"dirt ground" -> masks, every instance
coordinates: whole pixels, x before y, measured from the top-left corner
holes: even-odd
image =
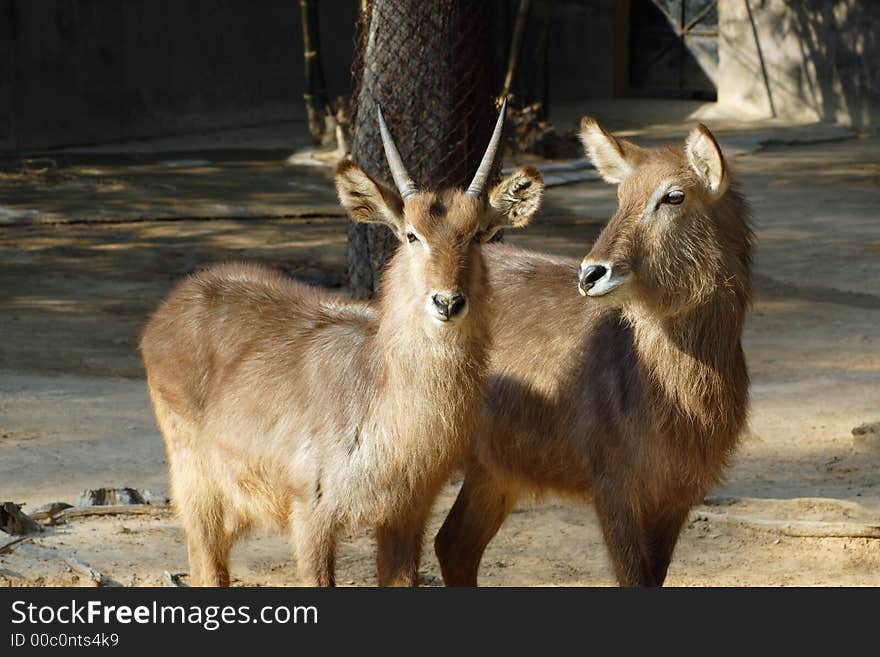
[[[343,280],[346,231],[343,217],[331,210],[297,212],[288,208],[254,219],[275,202],[280,186],[292,184],[308,207],[327,208],[332,193],[326,173],[297,171],[243,158],[221,164],[215,153],[212,163],[177,161],[170,174],[156,161],[146,161],[140,178],[101,160],[63,167],[52,180],[24,181],[0,177],[0,193],[26,190],[29,199],[50,198],[55,218],[81,211],[103,191],[113,197],[88,223],[11,222],[0,228],[0,499],[26,503],[26,510],[57,500],[74,503],[83,488],[130,486],[168,494],[163,444],[152,418],[135,344],[147,313],[182,275],[217,260],[256,259],[276,265],[306,280],[337,287]],[[880,524],[880,453],[855,449],[850,430],[861,423],[880,420],[880,137],[744,149],[732,162],[754,210],[758,241],[755,266],[757,297],[744,341],[753,382],[750,425],[726,484],[712,493],[711,505],[698,508],[683,534],[667,579],[669,585],[880,585],[880,539],[792,537],[756,524],[737,526],[731,518]],[[172,514],[76,519],[0,556],[0,585],[90,584],[65,565],[59,554],[70,555],[122,585],[162,585],[163,572],[186,573],[183,533]],[[613,585],[594,512],[575,502],[549,498],[528,502],[514,512],[486,552],[480,577],[484,585]],[[582,256],[616,206],[614,189],[596,181],[551,188],[545,209],[532,227],[510,241],[531,248]],[[255,537],[240,544],[232,558],[235,585],[296,585],[295,566],[282,537]],[[151,202],[124,212],[127,185],[160,194],[186,174],[199,181],[201,199],[223,197],[191,214],[159,199],[162,220],[149,219]],[[338,581],[346,586],[374,584],[372,538],[365,532],[344,541],[338,559]],[[458,483],[452,482],[438,501],[428,534],[430,541],[454,498]],[[439,569],[428,543],[422,567],[424,584],[439,585]],[[29,217],[5,195],[0,217]],[[188,169],[209,168],[199,177]],[[66,195],[57,185],[73,185]]]

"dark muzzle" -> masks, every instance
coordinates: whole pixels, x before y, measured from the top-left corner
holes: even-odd
[[[447,319],[451,319],[461,314],[466,304],[465,298],[460,294],[447,295],[438,293],[432,296],[432,301],[438,314]]]
[[[578,276],[580,287],[584,290],[589,290],[599,280],[606,275],[607,271],[606,267],[599,265],[590,265],[585,268],[583,264],[579,267]]]

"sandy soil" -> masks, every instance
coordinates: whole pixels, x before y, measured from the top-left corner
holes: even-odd
[[[27,503],[26,510],[53,500],[75,502],[82,488],[129,486],[167,493],[164,448],[153,421],[135,347],[146,314],[179,277],[207,262],[240,257],[273,263],[304,279],[339,285],[345,254],[345,229],[340,217],[317,218],[187,220],[7,227],[0,236],[0,499]],[[737,157],[734,164],[754,209],[759,242],[755,267],[757,298],[744,339],[753,380],[750,427],[726,484],[712,495],[738,499],[705,510],[765,519],[880,522],[880,454],[854,450],[850,430],[863,422],[880,420],[880,226],[877,214],[880,140],[873,138],[800,146],[775,146]],[[676,585],[880,585],[880,539],[798,538],[695,516],[683,534],[667,582]],[[187,571],[182,533],[172,514],[73,520],[0,557],[0,583],[23,585],[90,584],[67,568],[59,555],[71,555],[122,585],[161,585],[163,572]],[[488,585],[613,585],[594,513],[578,503],[550,498],[523,505],[512,515],[486,553],[481,582]],[[551,189],[545,211],[535,225],[512,241],[533,248],[582,256],[615,206],[614,189],[590,182]],[[240,544],[233,558],[233,575],[237,585],[295,585],[295,568],[282,537],[256,537]],[[340,584],[374,584],[372,540],[360,533],[344,543],[338,561]],[[453,482],[438,501],[428,536],[432,537],[455,496]],[[425,584],[438,584],[439,569],[428,545],[422,569]]]

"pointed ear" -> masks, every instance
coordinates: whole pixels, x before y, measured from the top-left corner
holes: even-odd
[[[336,167],[335,184],[340,201],[354,221],[387,224],[401,240],[404,228],[403,213],[403,203],[400,197],[395,191],[383,184],[372,179],[352,161],[344,160]]]
[[[489,241],[500,229],[509,227],[520,228],[527,226],[540,208],[544,191],[543,177],[535,167],[527,166],[519,169],[501,181],[497,186],[493,188],[489,196],[489,203],[492,210],[491,217],[482,237],[482,241]]]
[[[729,182],[727,168],[722,152],[711,132],[702,123],[688,135],[685,145],[685,152],[690,166],[706,187],[711,198],[715,200],[721,197],[727,189]]]
[[[625,140],[619,140],[608,133],[591,117],[583,117],[581,124],[580,138],[593,164],[605,181],[616,185],[626,179],[643,158],[644,152],[641,148]]]

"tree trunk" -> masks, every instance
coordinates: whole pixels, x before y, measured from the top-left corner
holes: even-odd
[[[360,61],[355,62],[356,88],[354,104],[352,156],[362,169],[375,178],[390,180],[376,118],[376,107],[379,103],[409,173],[420,188],[431,189],[467,185],[474,174],[491,134],[494,117],[487,3],[480,0],[372,0],[362,16]],[[376,294],[380,272],[398,244],[390,230],[378,224],[349,224],[349,274],[351,293],[357,298],[367,298]]]

